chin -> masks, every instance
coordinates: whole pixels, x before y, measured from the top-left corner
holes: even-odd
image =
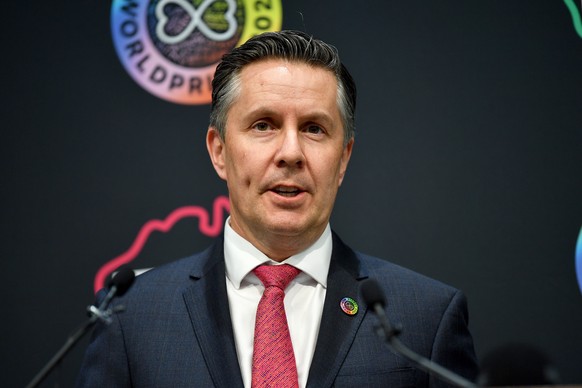
[[[299,236],[306,230],[300,226],[296,225],[280,224],[270,224],[269,230],[274,234],[288,237]]]
[[[291,237],[302,236],[320,228],[323,230],[323,228],[326,227],[319,224],[311,223],[295,219],[279,219],[275,218],[268,221],[266,224],[268,228],[273,234],[277,234],[282,236]]]

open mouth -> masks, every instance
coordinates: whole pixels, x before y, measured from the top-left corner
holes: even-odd
[[[303,191],[299,189],[294,187],[275,187],[272,191],[277,194],[281,196],[288,197],[294,197],[298,195]]]

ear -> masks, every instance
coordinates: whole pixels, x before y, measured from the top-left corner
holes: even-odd
[[[220,136],[217,129],[213,127],[209,127],[207,132],[206,143],[210,158],[215,170],[221,179],[226,181],[227,177],[225,165],[225,146],[224,142]]]
[[[346,145],[343,150],[342,155],[340,162],[340,166],[339,179],[338,186],[342,186],[341,185],[343,181],[352,152],[353,147],[354,143],[354,138],[352,137]]]

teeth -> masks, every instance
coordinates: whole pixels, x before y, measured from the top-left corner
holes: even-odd
[[[274,190],[278,191],[276,192],[291,193],[299,191],[295,188],[285,187],[278,187]]]
[[[273,191],[277,193],[279,195],[287,197],[293,197],[299,194],[300,190],[296,188],[288,187],[276,187]]]

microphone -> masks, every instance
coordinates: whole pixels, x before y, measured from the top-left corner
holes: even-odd
[[[385,312],[384,305],[385,307],[385,299],[382,291],[376,281],[370,279],[363,282],[361,289],[362,295],[366,304],[374,310],[379,320],[381,325],[378,329],[377,334],[384,339],[388,341],[400,334],[401,329],[392,326]]]
[[[397,336],[401,333],[401,329],[392,325],[388,318],[384,307],[386,306],[384,295],[376,280],[368,279],[362,283],[361,291],[364,301],[377,315],[380,325],[377,329],[377,334],[387,342],[392,351],[410,360],[420,369],[455,386],[465,388],[476,388],[477,385],[447,369],[415,352],[402,343]]]
[[[121,296],[127,291],[132,284],[135,278],[135,274],[133,270],[127,267],[123,267],[113,274],[112,278],[108,283],[109,291],[98,306],[92,305],[87,308],[90,316],[103,320],[106,324],[111,324],[111,315],[115,312],[123,311],[125,306],[119,306],[113,310],[105,310],[109,305],[114,297]]]
[[[122,267],[113,275],[111,280],[108,283],[108,287],[111,288],[116,287],[116,296],[121,296],[125,294],[125,293],[130,287],[135,279],[135,272],[128,267]]]
[[[33,379],[25,388],[32,388],[37,387],[62,360],[79,340],[95,325],[99,319],[108,324],[112,323],[112,314],[125,310],[125,306],[117,306],[112,309],[106,309],[109,305],[114,297],[123,295],[130,287],[135,279],[135,272],[128,267],[124,267],[114,274],[108,285],[109,291],[99,305],[99,307],[92,305],[87,308],[90,318],[85,321],[75,332],[68,337],[65,343],[53,357]]]

